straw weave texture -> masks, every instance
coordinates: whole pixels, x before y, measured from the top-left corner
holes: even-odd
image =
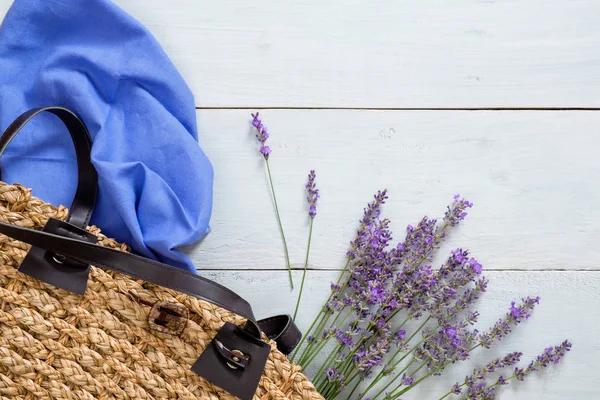
[[[235,399],[235,397],[216,387],[190,371],[192,365],[226,321],[242,326],[245,319],[217,306],[184,294],[120,274],[92,267],[84,297],[46,284],[18,272],[17,268],[27,253],[29,246],[0,234],[0,400],[11,399]],[[271,351],[254,400],[323,400],[314,387],[295,365],[276,349],[275,343],[271,341]],[[56,207],[32,196],[30,190],[18,184],[10,185],[0,181],[0,221],[34,229],[42,229],[49,217],[65,221],[68,211],[64,206]],[[148,324],[148,315],[152,304],[160,300],[183,305],[189,310],[190,317],[182,334],[176,336],[151,330]],[[101,245],[128,251],[128,247],[101,234],[98,228],[92,226],[87,229],[98,237]]]

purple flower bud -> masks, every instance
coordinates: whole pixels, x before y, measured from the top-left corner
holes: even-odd
[[[252,124],[255,128],[257,133],[255,135],[257,139],[261,146],[259,151],[267,161],[271,152],[270,147],[265,145],[269,135],[266,128],[262,123],[262,122],[259,118],[259,112],[250,115],[253,117]]]
[[[265,159],[268,159],[271,152],[271,150],[269,146],[261,146],[259,152],[263,155]]]
[[[326,369],[325,374],[329,382],[339,382],[339,383],[343,382],[344,376],[342,373],[341,375],[337,369],[338,368],[331,368],[331,367]]]
[[[406,386],[412,385],[414,382],[414,378],[410,376],[407,376],[407,375],[405,372],[401,378],[401,383]]]
[[[457,383],[453,386],[452,391],[453,393],[458,395],[462,393],[462,390],[459,384]]]
[[[307,200],[309,207],[309,215],[312,219],[315,217],[317,212],[316,205],[317,201],[320,197],[319,191],[316,187],[315,181],[316,175],[314,170],[311,170],[308,176],[308,181],[305,187],[307,191]]]

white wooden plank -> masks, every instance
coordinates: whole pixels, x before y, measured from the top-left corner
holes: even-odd
[[[7,1],[3,0],[1,1],[0,2],[0,15],[3,18],[12,3],[12,1]]]
[[[600,364],[600,345],[597,338],[600,333],[600,321],[597,317],[597,311],[600,307],[600,273],[596,272],[530,271],[489,271],[485,273],[490,280],[488,291],[477,305],[481,316],[476,328],[483,329],[490,326],[507,311],[511,301],[530,295],[541,295],[541,302],[531,318],[517,327],[511,336],[489,350],[474,353],[473,358],[465,363],[449,367],[442,377],[432,379],[403,399],[437,399],[458,380],[463,378],[476,366],[483,366],[488,361],[512,351],[523,351],[523,365],[548,346],[558,344],[568,338],[573,344],[573,349],[562,363],[522,383],[505,388],[499,399],[532,400],[597,399],[599,394],[596,383],[596,377]],[[222,283],[240,294],[251,303],[258,318],[281,313],[293,313],[296,301],[297,291],[290,293],[285,271],[200,271],[201,274]],[[337,279],[338,271],[309,271],[298,322],[302,330],[307,329],[322,303],[328,295],[329,282]],[[301,274],[298,270],[294,275],[296,282],[300,280]]]
[[[199,106],[253,106],[418,107],[565,106],[600,106],[600,59],[597,53],[600,37],[596,19],[600,11],[600,2],[592,0],[522,0],[518,1],[476,0],[426,0],[413,2],[354,0],[283,2],[276,0],[246,1],[162,0],[116,0],[118,4],[146,25],[162,44],[191,86]]]
[[[308,220],[303,188],[308,170],[315,167],[321,193],[310,261],[311,268],[341,268],[348,243],[352,239],[364,206],[378,189],[389,188],[390,199],[383,212],[392,219],[392,228],[399,241],[407,224],[417,222],[422,216],[441,217],[454,193],[459,193],[476,203],[464,225],[453,234],[440,254],[446,257],[450,248],[467,247],[490,269],[600,269],[600,194],[597,189],[600,166],[596,152],[600,144],[600,112],[523,112],[277,111],[271,110],[261,113],[270,132],[271,162],[292,261],[297,268],[303,265],[308,231]],[[199,268],[261,268],[276,269],[285,267],[281,242],[274,216],[264,165],[251,129],[249,111],[203,110],[198,112],[200,142],[215,167],[215,193],[211,232],[200,245],[187,249]]]

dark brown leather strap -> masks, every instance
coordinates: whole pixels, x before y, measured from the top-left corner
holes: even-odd
[[[9,224],[0,223],[0,233],[30,244],[44,250],[81,261],[85,264],[91,264],[176,290],[210,302],[247,318],[250,322],[250,329],[256,333],[256,327],[271,339],[276,341],[279,350],[288,355],[297,345],[301,337],[301,333],[289,315],[281,315],[264,319],[256,322],[251,307],[248,302],[235,293],[225,287],[207,279],[180,269],[145,258],[94,244],[94,243],[45,232],[28,229]],[[80,271],[73,267],[73,275],[77,275]],[[49,224],[56,220],[50,219]]]
[[[251,333],[256,337],[260,337],[260,329],[256,321],[249,303],[229,289],[215,282],[175,267],[135,255],[81,240],[57,235],[51,233],[24,228],[15,225],[0,223],[0,232],[17,240],[28,243],[34,246],[86,264],[90,264],[121,273],[202,299],[247,318],[250,323]]]
[[[277,343],[277,347],[283,354],[288,355],[296,348],[302,336],[301,332],[294,322],[290,315],[279,315],[263,319],[258,321],[258,324],[264,334]]]
[[[0,138],[0,157],[10,142],[15,136],[31,119],[42,112],[46,111],[55,115],[65,124],[71,136],[75,148],[78,167],[78,187],[72,204],[69,209],[69,213],[67,221],[73,225],[85,229],[89,222],[96,198],[97,190],[97,173],[91,161],[91,140],[88,132],[85,126],[82,122],[74,113],[67,109],[60,107],[47,107],[29,110],[18,117],[6,130]]]

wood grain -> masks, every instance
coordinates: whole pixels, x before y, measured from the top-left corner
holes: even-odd
[[[596,51],[600,42],[600,30],[596,29],[600,3],[593,0],[531,0],[511,1],[489,0],[427,0],[405,3],[394,0],[349,0],[286,2],[267,0],[251,2],[241,0],[216,2],[192,0],[160,1],[116,0],[118,4],[147,26],[163,46],[192,88],[198,107],[240,106],[347,107],[543,107],[600,106],[600,60]]]
[[[488,350],[475,351],[471,360],[448,368],[442,377],[434,378],[419,386],[404,400],[437,399],[457,381],[462,379],[476,366],[482,366],[492,359],[513,351],[523,351],[522,364],[526,364],[547,346],[558,344],[567,338],[573,342],[573,349],[561,364],[521,382],[503,389],[498,398],[516,400],[559,400],[570,399],[593,400],[598,398],[598,391],[594,383],[600,364],[600,344],[597,339],[600,334],[600,322],[595,311],[600,308],[600,272],[527,271],[489,271],[484,273],[490,280],[488,290],[478,304],[477,309],[482,315],[476,327],[482,330],[490,326],[507,311],[511,301],[530,295],[541,295],[541,302],[530,319],[518,326],[508,338]],[[281,313],[293,313],[297,297],[297,292],[290,293],[286,272],[280,271],[200,271],[201,274],[226,285],[250,301],[258,318]],[[298,322],[301,328],[307,329],[328,294],[329,283],[337,278],[339,271],[309,271]],[[296,282],[300,282],[301,274],[298,270],[294,275]]]
[[[390,0],[220,1],[190,0],[162,1],[115,0],[155,35],[188,83],[200,108],[229,108],[198,110],[200,143],[215,167],[215,198],[211,233],[199,244],[185,248],[204,275],[226,285],[250,301],[259,317],[293,312],[297,292],[290,292],[279,234],[275,222],[264,169],[249,122],[250,108],[275,108],[596,108],[600,107],[599,2],[591,0],[426,0],[408,3]],[[522,350],[528,360],[548,346],[569,338],[575,345],[564,364],[504,390],[500,398],[515,400],[600,399],[595,377],[600,365],[600,320],[596,317],[600,304],[600,204],[598,155],[600,112],[535,112],[264,110],[264,123],[270,128],[273,172],[294,268],[302,268],[309,225],[303,190],[308,169],[315,168],[321,193],[307,284],[298,325],[305,330],[326,296],[330,281],[335,279],[363,208],[377,189],[388,188],[391,197],[384,210],[399,241],[406,225],[425,215],[441,217],[453,194],[460,193],[476,203],[467,220],[449,239],[434,263],[440,263],[452,247],[467,247],[483,263],[491,280],[488,292],[480,304],[482,329],[500,317],[512,299],[539,294],[543,301],[531,319],[520,326],[508,340],[424,385],[404,399],[436,399],[475,366],[510,351]],[[5,14],[12,0],[0,0],[0,18]],[[293,271],[296,284],[302,272]]]
[[[396,239],[402,240],[406,225],[415,223],[423,216],[440,217],[456,192],[476,203],[464,225],[456,230],[440,253],[443,258],[454,247],[467,247],[487,268],[528,270],[551,269],[600,269],[600,195],[597,189],[600,166],[596,153],[600,143],[600,112],[503,112],[293,111],[269,110],[260,113],[271,134],[269,142],[273,150],[270,160],[293,265],[303,266],[308,230],[308,220],[303,188],[309,168],[315,168],[322,197],[318,206],[310,266],[318,269],[342,267],[348,243],[352,238],[363,208],[378,189],[389,188],[390,199],[383,212],[391,220]],[[200,245],[187,249],[199,268],[280,269],[285,267],[281,242],[274,216],[264,165],[251,129],[249,111],[200,110],[198,116],[200,143],[215,167],[215,186],[212,231]]]

